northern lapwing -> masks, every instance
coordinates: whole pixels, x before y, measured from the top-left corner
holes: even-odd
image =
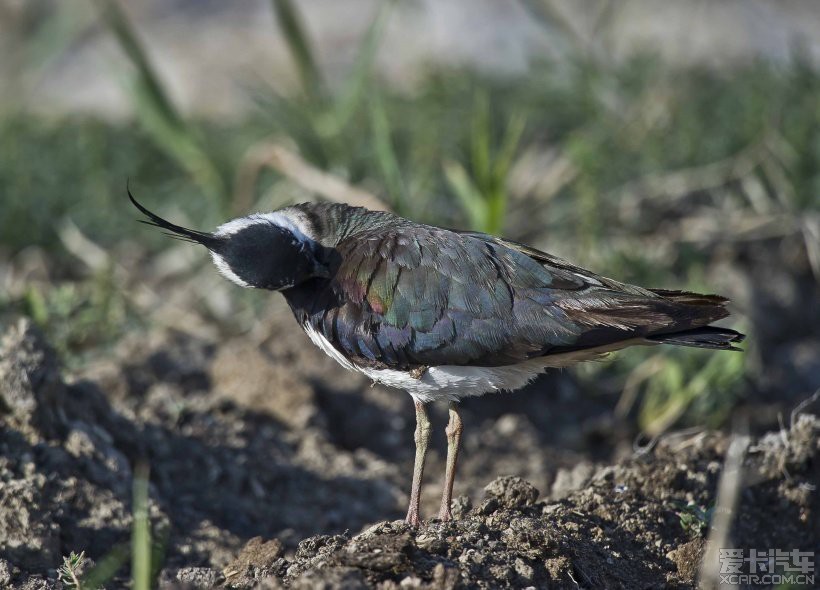
[[[727,316],[725,297],[670,290],[650,289],[611,280],[521,243],[481,233],[454,230],[416,223],[393,214],[339,204],[307,203],[233,219],[211,233],[187,229],[162,219],[139,204],[129,192],[130,201],[147,217],[147,222],[207,248],[217,269],[228,279],[243,287],[281,291],[308,338],[346,369],[358,371],[374,381],[406,390],[414,399],[417,424],[414,435],[416,451],[407,522],[416,527],[419,523],[420,488],[431,427],[425,405],[436,400],[449,401],[448,445],[444,490],[438,518],[450,521],[452,491],[462,429],[457,403],[463,398],[522,387],[547,368],[564,367],[632,345],[674,345],[733,351],[745,336],[735,330],[709,325]]]

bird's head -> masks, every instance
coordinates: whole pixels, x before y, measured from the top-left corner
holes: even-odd
[[[143,222],[167,230],[172,237],[203,245],[210,251],[213,261],[222,275],[240,286],[282,291],[315,277],[325,277],[329,275],[326,265],[320,260],[322,248],[303,231],[297,219],[283,211],[252,215],[235,219],[220,226],[212,233],[188,229],[169,222],[148,210],[135,199],[129,190],[128,195],[133,204],[148,218]]]

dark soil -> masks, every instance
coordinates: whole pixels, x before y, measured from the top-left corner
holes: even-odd
[[[218,346],[178,334],[134,335],[67,383],[54,354],[31,325],[23,319],[2,334],[0,364],[0,587],[59,588],[56,568],[71,551],[86,552],[85,571],[117,551],[127,555],[131,521],[131,484],[137,464],[150,466],[150,515],[157,547],[164,552],[159,586],[198,588],[512,587],[627,588],[694,586],[709,535],[708,517],[700,516],[713,507],[730,437],[712,432],[668,434],[649,449],[632,449],[633,433],[608,419],[612,398],[579,399],[568,375],[547,376],[528,391],[465,402],[465,442],[457,484],[456,521],[448,523],[429,521],[416,531],[402,523],[412,460],[412,406],[406,394],[372,386],[335,366],[289,326],[282,336],[261,343],[240,337]],[[742,487],[730,535],[731,547],[818,550],[819,420],[807,413],[787,419],[781,431],[753,439],[744,460]],[[430,458],[423,510],[433,515],[438,501],[443,432],[439,432],[438,449]],[[127,562],[108,588],[128,585]],[[437,413],[433,422],[443,430],[443,414]]]

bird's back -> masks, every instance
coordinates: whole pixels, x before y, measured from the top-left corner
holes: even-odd
[[[539,357],[601,347],[635,339],[726,349],[741,338],[736,332],[707,325],[728,315],[723,297],[673,291],[651,290],[607,279],[525,245],[474,232],[460,232],[411,222],[392,214],[327,204],[297,206],[314,228],[331,264],[331,277],[313,279],[284,293],[300,323],[324,338],[345,360],[358,367],[408,371],[418,367],[453,366],[496,367],[519,364]]]

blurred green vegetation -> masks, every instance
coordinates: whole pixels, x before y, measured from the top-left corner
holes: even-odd
[[[714,504],[708,508],[701,507],[692,502],[686,503],[679,501],[672,504],[673,508],[678,515],[681,528],[689,533],[693,537],[701,537],[708,529],[713,517],[715,509]]]
[[[554,214],[545,234],[560,235],[567,222],[605,239],[607,215],[619,205],[611,189],[648,175],[708,164],[736,155],[775,128],[795,155],[788,171],[793,199],[792,210],[819,209],[820,179],[820,75],[804,67],[783,71],[760,63],[730,78],[694,69],[676,75],[674,93],[665,104],[664,120],[649,129],[635,129],[620,110],[594,104],[582,71],[556,72],[557,66],[543,64],[525,79],[513,81],[490,79],[468,71],[433,71],[414,97],[394,93],[376,82],[356,107],[355,117],[332,143],[298,127],[298,117],[323,119],[303,97],[268,97],[246,121],[227,126],[210,121],[189,121],[213,159],[234,172],[246,150],[260,139],[280,134],[293,140],[307,160],[356,184],[366,184],[394,208],[417,219],[479,229],[503,227],[504,208],[494,203],[492,216],[474,213],[471,199],[458,191],[475,192],[505,204],[507,196],[494,196],[515,152],[537,146],[561,147],[579,171],[577,177],[545,205]],[[2,246],[13,252],[35,243],[60,254],[54,223],[68,215],[99,243],[109,245],[125,236],[141,235],[124,205],[125,182],[129,177],[150,200],[171,203],[200,223],[217,223],[229,208],[231,192],[222,188],[215,203],[205,200],[195,180],[141,123],[110,123],[81,116],[48,120],[15,112],[0,116],[0,184],[3,188]],[[628,104],[641,100],[638,85],[652,84],[648,73],[640,84],[636,70],[658,67],[641,60],[609,73]],[[462,190],[454,176],[463,178],[472,188]],[[498,152],[493,171],[493,145]],[[515,235],[515,228],[507,227],[505,233]]]
[[[1,245],[9,255],[36,244],[57,259],[68,259],[55,228],[67,217],[105,249],[128,239],[155,250],[167,244],[157,232],[143,232],[125,198],[125,179],[159,212],[205,229],[223,221],[233,205],[235,178],[249,149],[270,137],[287,140],[309,164],[373,192],[399,213],[423,222],[488,231],[545,244],[606,275],[656,286],[698,289],[711,256],[710,248],[690,243],[675,244],[674,255],[660,265],[652,252],[636,250],[623,234],[654,231],[618,212],[635,192],[617,188],[680,170],[694,170],[734,158],[774,136],[777,156],[759,158],[747,176],[764,187],[764,200],[730,196],[727,186],[695,188],[694,197],[717,189],[739,209],[759,214],[786,214],[799,221],[803,212],[820,208],[820,75],[797,55],[788,68],[757,62],[726,73],[699,68],[671,71],[662,63],[642,55],[616,65],[585,58],[534,64],[525,77],[495,76],[464,69],[433,68],[411,94],[398,92],[380,81],[372,68],[391,3],[384,3],[365,37],[349,76],[338,88],[330,89],[317,67],[311,43],[290,1],[271,2],[300,76],[302,91],[285,97],[263,87],[254,90],[258,107],[242,121],[227,124],[184,118],[173,104],[146,55],[138,34],[113,2],[99,1],[100,18],[134,66],[133,91],[135,121],[114,123],[76,116],[47,120],[16,111],[0,116]],[[715,355],[706,362],[703,351],[667,350],[662,365],[641,386],[640,425],[648,429],[680,420],[722,422],[740,394],[745,373],[743,355]],[[109,342],[126,315],[99,275],[86,286],[61,286],[49,292],[29,291],[23,308],[46,328],[65,356],[89,342]],[[510,175],[527,153],[548,154],[571,172],[550,191],[512,195]],[[650,356],[646,350],[619,356],[615,364],[586,366],[578,373],[591,383],[605,370],[623,379]],[[287,197],[274,189],[286,179],[266,170],[252,200],[264,207],[283,205]],[[644,196],[636,211],[663,208],[667,193]],[[510,222],[512,210],[522,208],[534,227],[518,227]],[[742,184],[748,179],[731,177],[726,184]],[[550,172],[535,166],[529,173]]]
[[[37,325],[47,329],[50,341],[65,362],[68,368],[72,369],[84,359],[84,353],[112,345],[124,332],[126,328],[135,326],[136,316],[129,312],[127,301],[123,296],[112,269],[108,268],[94,274],[88,280],[60,282],[47,288],[36,284],[29,286],[19,306],[19,310],[32,318]]]

